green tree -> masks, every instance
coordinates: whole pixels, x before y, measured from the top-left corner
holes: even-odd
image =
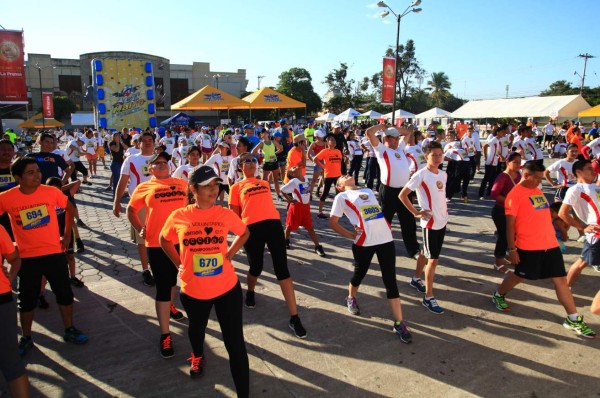
[[[77,107],[73,101],[69,97],[65,96],[54,96],[53,100],[54,112],[55,116],[53,117],[58,120],[61,119],[65,119],[70,117],[70,114],[76,112]]]
[[[314,114],[321,110],[322,106],[322,102],[318,94],[314,90],[310,73],[306,69],[300,68],[291,68],[290,70],[282,72],[279,76],[279,81],[276,90],[288,96],[306,104],[308,114]]]
[[[326,76],[323,83],[327,85],[329,89],[334,95],[325,105],[325,106],[330,112],[339,113],[351,107],[356,107],[355,102],[358,89],[354,90],[355,83],[356,83],[354,79],[348,79],[348,67],[346,63],[340,63],[340,68],[332,71]]]
[[[451,84],[447,75],[443,72],[433,72],[431,75],[431,79],[427,82],[428,88],[426,89],[431,91],[431,95],[432,103],[437,107],[442,108],[447,100],[451,95],[449,91],[451,88]]]
[[[541,92],[539,96],[549,96],[568,95],[579,94],[579,89],[572,87],[571,83],[564,80],[560,80],[550,84],[548,89]]]

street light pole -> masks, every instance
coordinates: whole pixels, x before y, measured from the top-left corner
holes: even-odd
[[[384,1],[380,1],[376,4],[380,7],[386,8],[390,11],[386,11],[380,14],[382,17],[386,17],[390,12],[396,17],[397,25],[396,43],[395,54],[395,63],[394,86],[394,95],[392,105],[392,125],[395,125],[395,119],[396,103],[398,80],[398,68],[399,48],[400,26],[402,18],[411,12],[417,13],[421,12],[422,8],[414,8],[421,4],[421,0],[414,0],[405,10],[402,14],[396,14]]]
[[[38,72],[39,82],[40,94],[40,98],[42,110],[42,120],[43,130],[45,130],[45,117],[44,113],[43,94],[42,83],[41,74],[41,70],[42,68],[37,64],[34,66],[37,68]]]

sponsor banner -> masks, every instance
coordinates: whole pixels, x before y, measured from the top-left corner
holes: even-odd
[[[42,94],[43,110],[43,117],[46,118],[54,118],[53,99],[53,94],[48,92],[43,92]]]
[[[23,31],[0,30],[0,103],[7,104],[24,104],[28,103],[25,74],[24,71],[24,52]]]
[[[404,121],[404,119],[402,118],[397,118],[396,120],[395,118],[395,123],[396,127],[402,127],[402,125]]]
[[[382,88],[382,96],[381,103],[384,105],[392,105],[394,100],[395,88],[396,73],[395,68],[395,58],[385,57],[383,59]]]

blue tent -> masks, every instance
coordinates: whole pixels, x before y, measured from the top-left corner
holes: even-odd
[[[185,125],[185,126],[189,125],[190,121],[192,122],[196,122],[195,118],[183,112],[180,112],[165,120],[160,123],[162,125]]]

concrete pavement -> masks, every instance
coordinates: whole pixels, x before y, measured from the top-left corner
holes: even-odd
[[[288,327],[288,316],[268,255],[257,289],[257,307],[244,310],[244,329],[250,363],[251,396],[280,397],[341,396],[348,397],[453,396],[600,396],[600,381],[595,367],[600,340],[584,340],[560,325],[565,315],[549,281],[522,285],[507,297],[513,310],[508,314],[498,312],[491,302],[491,294],[504,275],[493,270],[494,227],[490,216],[492,202],[475,200],[480,175],[470,186],[471,204],[454,201],[450,204],[450,222],[435,281],[436,297],[447,312],[435,316],[421,305],[422,295],[408,285],[415,261],[407,259],[396,221],[394,227],[397,251],[397,273],[404,315],[413,334],[413,344],[403,344],[391,330],[390,313],[378,267],[375,262],[358,293],[361,315],[350,315],[343,304],[352,270],[350,242],[334,234],[325,221],[314,218],[315,227],[328,256],[324,260],[312,252],[312,244],[304,231],[292,235],[292,248],[288,253],[290,272],[294,278],[301,319],[308,332],[308,339],[296,339]],[[220,330],[213,313],[207,329],[205,375],[199,380],[189,379],[187,359],[191,350],[185,322],[171,322],[176,357],[165,361],[158,353],[159,332],[154,309],[154,288],[143,286],[136,247],[129,241],[129,227],[124,214],[119,220],[111,214],[111,193],[103,191],[108,182],[108,172],[104,170],[78,197],[79,212],[91,229],[80,229],[87,251],[77,257],[78,271],[87,287],[75,290],[75,324],[90,336],[90,342],[82,347],[63,343],[60,318],[51,291],[46,293],[51,305],[49,310],[37,310],[34,331],[35,348],[25,358],[34,396],[148,397],[181,396],[221,397],[235,395]],[[600,274],[587,268],[573,289],[578,309],[592,328],[600,332],[600,318],[589,313],[590,302],[599,287]],[[246,255],[237,254],[235,265],[245,290]],[[574,261],[582,245],[571,240],[565,260],[567,267]],[[6,384],[0,380],[0,390],[6,392]],[[285,217],[285,205],[277,204]]]

